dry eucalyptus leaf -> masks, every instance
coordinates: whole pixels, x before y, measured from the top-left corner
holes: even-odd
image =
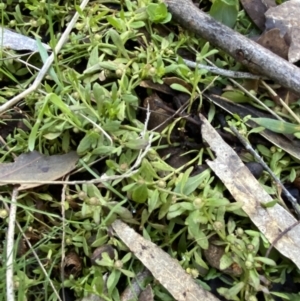
[[[14,50],[19,51],[23,50],[27,50],[35,52],[38,51],[37,41],[31,38],[30,38],[23,35],[7,29],[0,27],[0,47]],[[51,48],[49,46],[43,43],[42,45],[44,46],[47,51]]]
[[[161,285],[163,285],[175,299],[179,301],[215,301],[220,300],[213,295],[196,284],[192,277],[184,271],[177,261],[172,258],[155,244],[145,239],[131,228],[120,220],[117,220],[111,225],[118,236],[133,253],[143,264],[152,273],[153,277],[159,281]]]
[[[253,22],[257,27],[263,31],[265,28],[265,16],[264,14],[270,6],[271,7],[276,6],[276,2],[273,0],[266,1],[260,0],[240,0],[241,3],[244,9]]]
[[[283,36],[282,37],[280,31],[277,27],[267,31],[262,34],[257,41],[259,44],[285,59],[288,59],[289,46],[286,40]]]
[[[167,107],[167,104],[163,102],[163,100],[155,93],[144,99],[143,104],[143,105],[146,109],[149,106],[151,113],[148,124],[148,129],[151,130],[155,128],[156,128],[156,131],[160,132],[164,130],[171,122],[172,124],[172,120],[169,120],[169,121],[165,123],[166,119],[172,115],[171,113],[166,111],[163,107]]]
[[[300,27],[300,1],[294,0],[290,0],[292,1],[287,1],[275,7],[270,8],[265,14],[266,18],[266,30],[274,28],[278,28],[282,37],[287,36],[287,38],[290,42],[290,47],[288,55],[288,60],[293,63],[300,59],[300,39],[299,35]]]
[[[45,156],[41,154],[35,151],[24,154],[16,158],[15,163],[8,163],[0,164],[0,187],[8,183],[13,184],[21,184],[19,188],[17,189],[22,190],[35,187],[42,185],[36,182],[43,181],[51,181],[60,178],[68,173],[75,168],[76,163],[78,160],[78,155],[74,152],[70,152],[66,154],[60,155]],[[25,181],[30,182],[34,182],[34,184],[28,183],[21,183]]]
[[[138,299],[138,301],[154,301],[154,297],[152,289],[150,285],[151,284],[148,284],[145,290],[142,291]]]
[[[296,219],[280,205],[276,204],[272,207],[268,208],[263,207],[261,203],[270,203],[272,199],[261,186],[231,147],[227,144],[210,124],[204,116],[200,115],[202,122],[202,137],[208,143],[210,147],[215,153],[216,159],[212,161],[207,160],[207,163],[210,167],[222,181],[236,201],[244,203],[242,208],[259,230],[263,233],[270,243],[273,243],[280,234],[296,222]],[[291,230],[277,242],[275,243],[275,247],[278,251],[291,260],[300,268],[300,226],[296,226]]]
[[[115,257],[115,250],[112,246],[107,244],[99,247],[94,250],[92,255],[91,257],[91,261],[92,265],[97,265],[97,260],[101,261],[103,257],[103,253],[107,253],[108,256],[113,260]]]
[[[208,249],[204,250],[203,251],[205,257],[208,263],[214,268],[221,271],[226,274],[236,277],[240,276],[243,272],[242,268],[236,263],[232,261],[229,266],[224,269],[222,269],[221,264],[222,257],[225,253],[225,247],[223,246],[219,246],[214,244],[214,240],[212,238],[209,242],[209,246]]]

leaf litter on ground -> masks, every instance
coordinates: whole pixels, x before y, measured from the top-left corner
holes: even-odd
[[[76,152],[73,151],[66,154],[46,156],[35,151],[22,154],[12,163],[4,163],[0,164],[0,186],[5,185],[9,182],[17,185],[21,182],[27,182],[29,183],[24,183],[19,186],[18,190],[23,190],[36,187],[42,185],[37,183],[40,181],[51,181],[62,177],[74,169],[79,158]],[[3,179],[6,183],[1,182]]]

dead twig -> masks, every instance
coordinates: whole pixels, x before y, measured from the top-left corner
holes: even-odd
[[[181,25],[212,44],[226,52],[242,64],[248,67],[251,71],[273,79],[274,81],[296,93],[300,94],[300,69],[294,65],[285,60],[253,41],[236,32],[228,27],[218,22],[211,17],[200,10],[195,6],[191,0],[164,0],[174,19]]]

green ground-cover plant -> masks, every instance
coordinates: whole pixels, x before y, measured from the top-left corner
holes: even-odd
[[[65,219],[61,213],[61,187],[46,185],[19,194],[17,219],[28,236],[32,235],[32,242],[47,273],[46,277],[32,256],[32,250],[20,247],[24,244],[20,233],[16,233],[15,275],[16,295],[17,300],[57,300],[49,281],[59,290],[63,287],[70,288],[79,299],[90,294],[96,294],[106,300],[119,300],[122,291],[142,266],[117,238],[109,235],[109,226],[116,217],[129,223],[149,239],[173,256],[204,288],[209,289],[208,281],[220,277],[225,285],[217,291],[228,300],[254,301],[258,292],[267,300],[273,300],[267,282],[284,283],[287,274],[297,275],[297,271],[292,264],[274,251],[270,259],[263,256],[269,245],[263,235],[256,230],[226,189],[208,169],[197,174],[193,173],[194,165],[203,165],[206,158],[213,158],[213,154],[204,146],[190,151],[193,156],[183,167],[171,167],[157,152],[171,140],[171,129],[184,128],[186,122],[179,118],[162,131],[153,133],[151,149],[141,163],[137,172],[129,177],[97,185],[85,184],[71,185],[66,188]],[[216,109],[213,104],[203,103],[201,90],[210,87],[225,87],[228,83],[227,78],[217,77],[205,70],[190,70],[180,58],[181,51],[187,51],[202,63],[208,58],[220,67],[237,70],[241,66],[231,58],[200,39],[174,25],[165,5],[159,1],[142,0],[134,1],[91,1],[86,10],[80,11],[77,1],[26,1],[2,3],[2,24],[28,36],[33,36],[46,42],[54,48],[60,35],[76,10],[80,12],[80,18],[62,51],[57,54],[53,66],[37,91],[27,96],[20,105],[23,126],[14,128],[5,136],[6,148],[1,148],[1,162],[11,162],[13,157],[34,149],[49,155],[76,150],[81,159],[78,165],[82,172],[71,176],[88,180],[99,177],[104,173],[110,176],[126,174],[137,159],[139,154],[149,143],[150,132],[140,136],[146,127],[142,116],[143,99],[154,91],[139,87],[143,79],[162,84],[164,77],[177,77],[191,88],[175,83],[171,87],[174,91],[185,92],[189,95],[188,111],[205,111],[210,121],[215,121]],[[49,54],[39,42],[39,55],[24,54],[21,62],[10,57],[21,55],[13,50],[1,51],[0,75],[2,86],[0,93],[1,103],[22,91],[32,83],[40,67]],[[213,5],[204,6],[213,16],[244,33],[250,33],[253,29],[235,1],[214,1]],[[278,176],[292,182],[300,172],[293,159],[277,149],[271,150],[259,144],[258,149]],[[212,238],[225,250],[220,263],[222,270],[236,264],[240,269],[239,273],[226,275],[207,262],[204,252]],[[61,278],[61,255],[74,251],[80,256],[82,271]],[[3,243],[1,247],[0,298],[5,300],[5,234],[7,218],[4,209],[0,233]],[[92,266],[90,258],[95,248],[105,245],[112,245],[116,251],[112,258],[106,255]],[[156,300],[174,300],[158,283],[151,281]],[[278,191],[264,174],[260,180],[270,194],[276,195]],[[9,204],[11,187],[1,186],[1,201]],[[15,113],[13,108],[1,122],[6,127]],[[243,130],[248,131],[243,121],[228,117]],[[226,20],[216,13],[230,11]],[[253,159],[245,156],[245,162]]]

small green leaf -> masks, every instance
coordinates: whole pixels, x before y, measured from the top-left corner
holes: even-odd
[[[205,261],[202,259],[198,252],[195,252],[194,255],[196,263],[200,266],[207,270],[209,270],[209,268]]]
[[[159,194],[158,190],[154,190],[154,191],[149,192],[150,196],[148,200],[148,209],[149,213],[150,213],[155,210],[158,206],[158,204],[160,204]]]
[[[152,3],[147,6],[147,13],[149,17],[150,21],[154,22],[155,23],[166,23],[170,21],[172,17],[172,16],[168,11],[166,5],[163,3],[158,3],[160,4],[154,3]]]
[[[148,191],[147,186],[146,184],[142,184],[140,185],[139,185],[134,189],[132,193],[132,197],[133,201],[137,202],[138,203],[145,203],[148,197]]]
[[[229,1],[219,0],[215,0],[212,5],[210,11],[210,15],[218,21],[226,25],[231,28],[233,28],[237,20],[238,15],[238,11],[236,2],[235,0],[228,2]]]
[[[274,266],[276,266],[277,265],[275,261],[269,258],[263,257],[255,257],[253,258],[257,261],[259,261],[267,265]]]
[[[43,137],[49,140],[53,140],[60,136],[61,134],[61,132],[56,132],[58,133],[48,133],[43,135]]]
[[[107,280],[106,284],[108,291],[109,296],[111,295],[117,284],[121,275],[121,271],[117,270],[114,269],[110,274]]]
[[[208,206],[214,207],[225,206],[231,204],[230,201],[224,198],[215,198],[217,199],[209,198],[211,199],[207,199],[205,204]]]
[[[113,30],[115,29],[110,29],[108,32],[114,44],[125,58],[129,59],[129,56],[126,49],[125,48],[122,40],[120,36],[117,31]]]
[[[273,295],[281,298],[285,300],[294,301],[298,301],[300,298],[300,294],[292,294],[277,292],[269,292]]]
[[[187,196],[193,193],[197,188],[203,181],[203,175],[202,173],[198,175],[193,177],[190,177],[187,181],[183,189],[182,193]]]
[[[193,169],[193,167],[188,168],[182,175],[181,173],[181,178],[177,185],[176,186],[174,190],[174,192],[183,194],[183,191],[186,184]]]
[[[85,137],[81,140],[77,148],[77,151],[79,155],[85,154],[87,151],[91,151],[97,143],[99,138],[99,134],[94,131],[90,131],[92,132],[87,133]]]
[[[175,90],[185,93],[189,95],[191,95],[190,91],[183,86],[179,84],[175,83],[172,83],[170,87]]]
[[[208,247],[209,243],[207,238],[205,234],[200,230],[199,225],[195,227],[188,227],[190,235],[194,238],[197,244],[203,249],[208,249]]]
[[[228,254],[224,253],[220,260],[220,270],[223,270],[229,267],[233,262],[232,258]]]
[[[291,123],[273,119],[269,118],[252,118],[250,119],[262,126],[265,128],[277,133],[288,134],[293,134],[300,131],[300,125],[296,125]]]
[[[251,269],[249,272],[249,276],[251,281],[251,285],[257,290],[259,290],[260,284],[260,277],[256,270],[255,269]]]
[[[250,97],[246,96],[243,92],[236,90],[232,91],[227,91],[222,94],[222,97],[226,98],[236,103],[246,103],[250,101]]]
[[[36,39],[37,46],[39,50],[40,55],[43,62],[44,64],[48,57],[49,57],[47,51],[41,42],[40,39]],[[53,67],[50,67],[49,72],[50,75],[57,85],[62,88],[63,87],[61,82],[60,82],[56,73]]]
[[[126,25],[123,20],[120,19],[112,16],[108,16],[107,19],[108,22],[116,29],[120,31],[122,31],[126,30]]]
[[[135,277],[135,273],[127,270],[121,269],[120,271],[125,275],[128,277],[132,278]]]
[[[240,282],[236,284],[231,288],[229,289],[227,293],[228,293],[228,294],[231,298],[235,296],[242,290],[245,285],[245,283],[244,282]]]
[[[89,55],[89,59],[88,61],[87,68],[89,68],[97,64],[99,60],[98,46],[95,46],[92,50]]]
[[[264,208],[270,208],[275,206],[278,202],[276,199],[273,200],[265,203],[261,203],[261,206]]]

